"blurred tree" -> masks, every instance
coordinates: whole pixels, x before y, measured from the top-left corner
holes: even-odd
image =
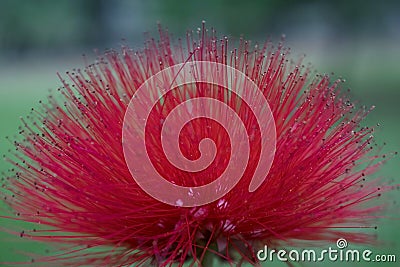
[[[67,0],[53,1],[49,0],[23,1],[1,0],[0,5],[0,47],[7,50],[12,50],[21,53],[31,49],[48,49],[54,47],[65,47],[85,44],[96,43],[103,41],[104,33],[99,29],[103,26],[102,21],[102,2],[91,0],[80,1],[76,0]]]
[[[236,36],[243,34],[250,38],[264,37],[268,34],[290,33],[291,30],[299,32],[316,30],[325,31],[328,36],[338,35],[351,38],[372,33],[385,34],[393,27],[391,17],[398,15],[400,6],[398,1],[391,0],[378,2],[370,0],[363,1],[293,0],[255,0],[251,1],[235,0],[227,0],[215,1],[211,0],[195,1],[180,0],[158,1],[151,1],[138,0],[134,1],[122,0],[111,1],[107,0],[61,0],[57,1],[47,0],[26,1],[18,0],[0,0],[0,48],[4,50],[20,52],[36,49],[46,50],[50,48],[73,48],[85,46],[93,47],[100,43],[107,44],[113,39],[136,37],[143,31],[153,29],[155,23],[158,19],[173,32],[180,35],[188,29],[192,29],[197,26],[204,20],[221,31]],[[321,24],[320,28],[316,27]]]

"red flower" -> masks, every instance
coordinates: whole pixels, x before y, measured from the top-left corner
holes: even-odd
[[[333,241],[340,237],[345,238],[351,242],[363,243],[373,241],[371,234],[350,232],[353,227],[371,227],[374,216],[381,208],[374,200],[386,189],[378,187],[378,181],[368,177],[375,172],[380,162],[373,163],[378,157],[370,154],[370,145],[372,129],[358,126],[369,111],[356,108],[340,90],[341,79],[331,83],[328,75],[315,75],[299,61],[295,62],[288,59],[288,50],[280,44],[275,48],[268,42],[260,46],[241,39],[235,47],[228,38],[219,39],[214,30],[208,31],[204,27],[199,33],[188,33],[186,41],[171,42],[166,31],[160,30],[160,40],[148,39],[143,50],[136,52],[124,46],[121,53],[110,51],[82,70],[67,73],[67,79],[62,79],[61,97],[51,97],[41,110],[34,110],[20,132],[24,139],[16,143],[15,160],[11,160],[17,171],[6,186],[6,200],[18,216],[14,219],[40,224],[38,230],[26,229],[21,235],[40,241],[65,243],[69,245],[56,256],[44,256],[36,260],[76,266],[87,264],[111,266],[127,266],[131,264],[168,266],[175,262],[181,265],[186,261],[194,263],[203,261],[205,253],[213,253],[227,262],[257,262],[256,251],[266,244],[270,247],[299,244],[293,240]],[[145,81],[162,70],[180,63],[190,64],[195,61],[209,61],[230,66],[244,73],[256,84],[268,103],[275,120],[276,146],[274,161],[264,182],[252,193],[247,189],[260,159],[262,129],[250,107],[235,94],[220,86],[197,82],[180,86],[156,101],[148,118],[145,134],[146,148],[155,169],[168,181],[181,186],[196,187],[210,183],[223,174],[233,151],[228,132],[215,120],[198,117],[182,128],[179,141],[180,150],[190,161],[200,158],[199,142],[207,137],[214,141],[216,148],[215,158],[205,171],[193,172],[183,171],[169,163],[160,144],[162,126],[169,113],[181,103],[192,98],[207,97],[221,101],[234,110],[242,121],[249,137],[249,159],[239,182],[225,195],[210,203],[194,207],[186,207],[178,199],[175,206],[157,200],[145,192],[134,180],[125,161],[122,139],[124,117],[131,98]],[[155,99],[138,99],[145,105]],[[154,97],[161,91],[154,87]]]

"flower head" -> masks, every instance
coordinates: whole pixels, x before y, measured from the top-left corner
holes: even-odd
[[[214,30],[209,31],[204,27],[198,32],[189,32],[185,40],[172,42],[167,32],[160,29],[160,40],[148,39],[145,48],[136,52],[124,45],[121,52],[110,51],[99,57],[95,63],[66,74],[59,89],[59,97],[52,97],[25,120],[21,132],[23,140],[14,142],[17,150],[11,163],[15,165],[15,174],[4,187],[6,201],[18,215],[16,219],[42,225],[36,230],[25,229],[23,235],[35,240],[68,244],[58,255],[39,258],[42,262],[58,261],[58,264],[73,265],[92,264],[112,266],[144,265],[155,264],[162,266],[186,262],[201,263],[207,253],[212,253],[229,262],[257,262],[256,251],[265,244],[271,247],[297,244],[295,240],[330,241],[342,237],[354,242],[364,243],[374,240],[371,234],[351,232],[352,227],[372,227],[371,219],[382,207],[374,201],[387,188],[378,186],[378,181],[370,178],[381,162],[374,162],[379,157],[371,154],[372,129],[359,126],[369,110],[356,108],[340,90],[341,80],[331,81],[327,75],[315,75],[299,61],[289,60],[289,50],[280,43],[276,48],[269,42],[259,45],[240,39],[236,45],[227,38],[218,38]],[[270,113],[274,121],[265,128],[253,108],[236,93],[216,84],[209,84],[199,80],[177,86],[160,97],[161,88],[148,88],[148,97],[135,100],[142,108],[151,107],[141,139],[145,144],[145,150],[130,146],[133,153],[146,154],[157,172],[169,183],[188,188],[195,188],[209,184],[222,175],[237,151],[232,141],[236,128],[229,132],[215,119],[199,116],[181,126],[178,133],[179,150],[188,161],[195,161],[202,157],[202,139],[212,139],[215,150],[208,166],[195,172],[183,170],[171,163],[162,144],[163,126],[172,112],[180,106],[176,119],[192,114],[195,108],[206,110],[210,116],[221,112],[214,104],[179,105],[191,99],[212,98],[230,108],[242,123],[248,138],[248,159],[236,184],[217,199],[201,205],[186,206],[178,197],[174,205],[162,202],[147,193],[134,178],[124,151],[123,133],[128,107],[140,87],[153,76],[178,64],[182,66],[199,61],[217,63],[220,68],[215,80],[223,80],[228,69],[238,70],[257,86],[257,93],[268,103],[259,109]],[[272,151],[273,161],[262,160],[264,128],[276,137]],[[256,190],[250,192],[249,187],[257,168],[268,164],[269,168]],[[167,76],[164,81],[172,81],[175,77]],[[203,69],[200,74],[212,74]],[[138,160],[134,164],[145,165]]]

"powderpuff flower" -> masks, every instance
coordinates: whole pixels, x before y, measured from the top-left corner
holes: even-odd
[[[103,266],[137,266],[206,265],[209,255],[231,264],[259,264],[256,252],[265,245],[275,248],[299,244],[304,241],[329,242],[342,238],[354,243],[368,243],[374,240],[372,232],[353,232],[353,228],[373,228],[375,218],[382,207],[376,200],[388,188],[371,176],[382,162],[371,150],[372,129],[359,125],[370,110],[355,107],[341,90],[342,80],[331,81],[328,75],[315,74],[299,60],[294,61],[289,58],[289,50],[281,44],[274,46],[269,42],[259,45],[241,39],[235,42],[228,38],[218,38],[215,30],[208,30],[204,26],[196,32],[189,32],[184,40],[171,41],[168,32],[160,28],[160,40],[148,38],[143,49],[135,51],[123,45],[121,52],[109,51],[92,63],[61,76],[62,88],[22,121],[21,139],[14,142],[17,151],[6,159],[13,165],[13,172],[3,185],[4,200],[16,214],[2,217],[33,223],[37,226],[19,232],[22,238],[62,245],[55,255],[35,255],[35,261],[41,264],[76,266],[88,265]],[[215,199],[196,205],[186,205],[186,200],[159,201],[164,197],[174,196],[175,192],[160,186],[152,193],[159,194],[159,200],[147,191],[146,178],[147,164],[137,160],[128,160],[127,156],[146,155],[155,170],[168,184],[186,188],[189,194],[221,177],[232,160],[239,159],[241,154],[248,155],[244,167],[230,173],[240,173],[238,181]],[[210,84],[199,79],[173,88],[164,94],[161,88],[148,86],[143,92],[146,97],[134,97],[140,88],[152,77],[177,65],[182,68],[196,62],[210,62],[219,68],[216,73],[202,66],[197,74],[215,79]],[[198,116],[180,126],[172,122],[170,129],[178,131],[176,148],[189,161],[201,160],[204,146],[215,152],[205,167],[191,172],[172,163],[165,150],[174,151],[174,147],[162,143],[163,128],[176,108],[181,108],[174,118],[190,117],[194,109],[203,110],[212,117]],[[228,130],[212,116],[221,114],[215,102],[179,106],[185,101],[200,98],[214,99],[228,107],[242,123],[247,139],[248,151],[240,154],[241,144],[236,144],[236,123],[226,122],[232,129]],[[225,75],[230,69],[245,74],[247,83],[256,85],[257,91],[250,93],[249,100],[262,96],[266,104],[260,108],[262,117],[241,96],[248,88],[233,92],[213,82],[222,80],[231,85],[236,82]],[[145,108],[150,110],[144,130],[139,131],[131,120]],[[173,75],[162,75],[161,84],[173,83],[180,72],[179,68]],[[249,190],[258,167],[265,169],[264,176]],[[125,147],[124,137],[145,142],[144,148],[138,145]],[[233,162],[233,167],[242,166],[244,162]],[[272,143],[265,155],[261,150]],[[137,105],[132,109],[128,109],[133,100]],[[270,139],[266,142],[261,139],[267,134]],[[130,130],[137,134],[129,137]],[[152,180],[152,186],[160,180]],[[135,167],[142,171],[134,173]]]

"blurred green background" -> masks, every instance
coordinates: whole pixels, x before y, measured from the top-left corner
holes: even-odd
[[[160,22],[176,36],[184,36],[186,30],[199,28],[202,20],[206,20],[208,27],[214,26],[219,33],[234,37],[242,35],[247,39],[263,41],[270,36],[275,41],[279,40],[281,34],[286,34],[287,43],[292,49],[292,56],[307,54],[306,62],[311,62],[318,71],[344,77],[347,81],[345,85],[351,88],[352,99],[366,106],[376,105],[375,109],[364,124],[374,126],[380,123],[375,135],[378,144],[388,143],[383,148],[384,152],[398,151],[400,146],[399,130],[400,100],[400,1],[297,1],[293,0],[217,1],[208,0],[204,1],[173,0],[167,1],[142,1],[48,0],[26,1],[0,0],[0,154],[5,154],[12,146],[4,137],[15,135],[20,124],[19,117],[27,115],[30,109],[38,106],[38,101],[45,98],[51,89],[56,89],[60,83],[55,73],[83,66],[82,52],[94,59],[93,49],[118,48],[125,38],[131,47],[142,48],[144,31],[156,32],[156,21]],[[399,220],[382,219],[376,232],[382,245],[370,248],[376,253],[397,254],[397,263],[380,263],[375,266],[400,266],[400,229]],[[16,240],[6,233],[0,233],[0,262],[28,259],[18,254],[18,250],[27,249],[41,253],[45,248],[22,239]],[[388,181],[400,182],[399,158],[394,158],[383,167],[380,173]],[[386,217],[399,217],[397,206],[385,214]],[[389,201],[396,202],[400,199],[398,191],[393,191]],[[0,171],[6,173],[10,166],[0,161]],[[327,263],[307,263],[306,266],[327,266]],[[337,263],[330,265],[351,266],[356,264]],[[6,220],[0,219],[1,226],[7,225]],[[356,266],[373,265],[364,263]],[[287,266],[281,263],[276,266]]]

